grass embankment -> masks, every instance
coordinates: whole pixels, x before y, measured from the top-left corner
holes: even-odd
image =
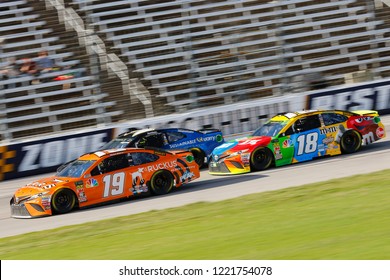
[[[390,170],[380,172],[270,192],[255,194],[216,203],[197,203],[183,207],[146,213],[22,235],[0,239],[0,256],[1,260],[10,259],[135,259],[142,260],[159,259],[390,259]]]

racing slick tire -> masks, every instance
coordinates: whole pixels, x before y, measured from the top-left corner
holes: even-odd
[[[165,170],[158,170],[158,171],[154,173],[150,181],[150,183],[151,189],[153,194],[158,195],[162,195],[170,192],[174,184],[174,178],[172,174],[169,171]]]
[[[59,191],[55,192],[51,199],[51,206],[55,214],[62,214],[70,212],[74,207],[76,204],[76,197],[73,191],[69,189],[60,189]]]
[[[198,165],[200,168],[204,165],[205,161],[205,154],[201,149],[197,148],[193,148],[189,150],[192,152],[192,153],[194,157],[195,161]]]
[[[360,134],[357,131],[353,130],[347,130],[342,136],[340,141],[340,145],[342,153],[353,153],[357,151],[361,148],[362,144],[362,138]]]
[[[271,166],[271,165],[273,161],[273,157],[272,153],[268,148],[264,147],[257,147],[251,154],[250,159],[251,171],[258,171],[266,169]]]

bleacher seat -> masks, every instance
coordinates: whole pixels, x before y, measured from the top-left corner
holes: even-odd
[[[27,8],[21,8],[9,9],[4,11],[0,11],[0,17],[2,17],[8,15],[12,15],[21,16],[26,13],[33,11],[34,10],[30,7],[25,7]]]
[[[16,39],[16,40],[20,41],[22,37],[32,37],[40,39],[41,38],[45,35],[51,33],[53,30],[49,28],[47,29],[43,29],[32,31],[16,33],[8,34],[4,36],[3,36],[6,42],[8,42]]]
[[[280,1],[252,1],[240,0],[219,2],[199,1],[166,1],[162,3],[155,1],[115,1],[110,3],[95,1],[80,7],[80,11],[87,12],[90,21],[100,34],[104,34],[106,39],[112,42],[134,72],[141,75],[150,89],[158,90],[158,96],[167,97],[167,104],[175,106],[215,97],[231,96],[235,94],[250,95],[251,88],[257,84],[268,93],[271,88],[274,94],[279,94],[282,77],[290,79],[307,71],[308,67],[319,72],[325,72],[331,82],[339,83],[342,72],[339,66],[349,69],[364,68],[367,64],[380,62],[380,58],[368,57],[371,51],[364,48],[368,40],[375,42],[383,42],[380,37],[383,30],[375,30],[371,26],[379,26],[382,22],[374,19],[365,6],[357,5],[354,0],[332,1],[328,0],[314,1],[302,0]],[[283,68],[286,73],[281,73],[280,64],[283,60],[285,64]],[[389,51],[389,47],[381,47],[378,51],[385,52]],[[341,65],[334,64],[340,59]],[[229,98],[221,102],[229,102]]]
[[[188,0],[119,0],[115,1],[93,0],[65,0],[66,6],[77,11],[87,27],[92,29],[107,43],[104,47],[107,52],[114,52],[128,67],[130,77],[141,81],[153,97],[154,105],[160,112],[180,110],[205,106],[226,104],[242,100],[282,94],[285,90],[294,87],[289,83],[305,76],[309,71],[323,73],[331,86],[342,84],[345,74],[368,69],[376,76],[390,75],[390,64],[385,60],[390,52],[388,16],[378,18],[363,0],[320,0],[316,1],[302,0],[277,1],[261,0],[228,0],[224,1]],[[5,20],[0,26],[0,30],[6,39],[1,57],[6,58],[7,54],[21,58],[33,55],[39,47],[48,46],[51,56],[77,52],[66,48],[65,42],[60,42],[43,30],[52,29],[46,18],[36,18],[33,11],[29,10],[27,1],[7,1],[6,8],[0,11],[0,17],[11,15],[7,9],[18,11],[15,18]],[[59,90],[63,96],[62,82],[48,82],[48,88],[30,84],[31,80],[25,78],[12,81],[24,86],[24,90],[17,89],[11,93],[10,81],[1,81],[0,85],[7,99],[20,98],[31,104],[32,100],[26,98],[29,94],[38,95],[44,92],[52,93]],[[55,60],[62,66],[73,66],[83,61],[83,57],[64,55]],[[111,88],[113,81],[109,73],[101,72],[102,88]],[[77,84],[82,88],[94,85],[92,77]],[[109,95],[119,101],[123,85],[115,85],[119,92]],[[7,107],[6,112],[11,115],[17,113],[19,109]],[[85,96],[70,96],[86,103]],[[67,100],[60,100],[58,106],[66,106]],[[104,62],[105,54],[99,53],[99,58]],[[70,87],[71,94],[75,93],[75,89]],[[105,71],[104,63],[99,68]],[[32,108],[39,108],[34,102]],[[28,33],[36,35],[27,37]]]
[[[44,49],[48,51],[49,57],[55,61],[56,70],[38,75],[22,75],[6,79],[0,79],[0,105],[2,116],[0,136],[1,140],[21,138],[37,134],[58,132],[62,130],[88,126],[111,121],[111,117],[121,115],[122,111],[113,109],[116,101],[104,101],[108,94],[102,93],[95,77],[88,74],[89,70],[78,66],[81,60],[74,57],[74,52],[68,50],[66,44],[57,36],[52,35],[53,27],[48,21],[42,20],[41,15],[36,12],[33,5],[38,3],[30,3],[26,1],[8,1],[0,3],[0,32],[3,39],[0,55],[1,62],[0,67],[7,65],[6,61],[10,58],[16,59],[16,63],[20,65],[23,58],[29,58],[36,62],[38,53]],[[72,74],[76,75],[70,79],[58,80],[53,79],[58,76]]]
[[[0,2],[0,8],[6,8],[10,9],[13,8],[17,8],[19,6],[23,5],[27,3],[27,1],[23,0],[18,0],[16,1]]]

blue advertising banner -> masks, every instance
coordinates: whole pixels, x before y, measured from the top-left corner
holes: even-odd
[[[336,109],[352,111],[365,109],[370,110],[376,110],[381,114],[390,114],[390,81],[383,81],[373,82],[351,86],[334,89],[325,90],[307,94],[306,105],[306,109]]]
[[[114,129],[105,129],[97,131],[65,136],[56,137],[40,140],[9,145],[0,147],[0,181],[50,172],[55,171],[60,165],[76,158],[85,153],[98,150],[102,145],[112,139],[113,135]]]

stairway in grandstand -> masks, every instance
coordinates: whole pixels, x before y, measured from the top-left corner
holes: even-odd
[[[56,23],[45,21],[40,13],[39,9],[44,12],[38,2],[22,0],[0,1],[0,31],[2,42],[0,49],[0,66],[4,67],[9,59],[14,58],[19,65],[25,57],[37,60],[37,54],[42,50],[47,50],[51,59],[55,60],[56,70],[36,77],[29,75],[21,75],[7,79],[3,76],[0,82],[0,101],[1,115],[0,140],[22,138],[28,136],[57,132],[69,129],[91,126],[110,121],[111,117],[121,113],[117,111],[108,112],[107,109],[115,105],[115,101],[103,102],[103,98],[108,95],[99,91],[99,85],[90,74],[88,69],[82,66],[74,53],[69,50],[67,44],[54,34],[53,29]],[[67,80],[54,80],[57,76],[74,73],[74,78]],[[33,83],[38,78],[40,83]]]
[[[388,55],[390,48],[388,27],[375,17],[373,7],[367,6],[368,1],[343,0],[339,1],[325,0],[312,1],[304,0],[275,1],[257,0],[191,1],[187,0],[111,1],[95,0],[97,1],[72,1],[79,13],[85,15],[91,27],[105,40],[106,44],[126,62],[130,70],[141,77],[143,82],[153,95],[166,98],[168,106],[185,109],[213,105],[232,103],[237,101],[287,93],[297,89],[306,90],[301,84],[310,73],[316,72],[325,77],[328,86],[342,85],[346,75],[361,71],[370,71],[374,77],[389,77]]]

